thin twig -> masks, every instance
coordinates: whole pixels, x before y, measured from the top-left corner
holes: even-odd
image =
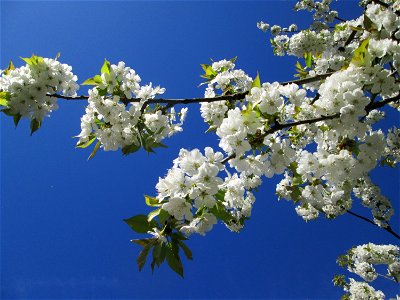
[[[383,229],[388,232],[394,236],[398,239],[400,240],[400,235],[395,232],[390,226],[385,227],[381,227],[379,226],[371,220],[363,216],[357,214],[349,210],[347,210],[347,214],[348,213],[353,216],[363,220],[373,225]]]

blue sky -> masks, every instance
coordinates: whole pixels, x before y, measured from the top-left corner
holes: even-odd
[[[375,243],[397,243],[388,233],[347,215],[332,221],[321,219],[307,223],[297,216],[292,203],[278,202],[274,192],[278,179],[266,180],[258,193],[252,217],[241,234],[232,234],[221,224],[205,237],[195,236],[188,243],[194,253],[194,261],[184,261],[185,279],[181,279],[164,265],[152,275],[148,266],[139,274],[135,261],[140,249],[128,240],[139,237],[123,223],[122,219],[148,211],[143,199],[143,194],[154,194],[158,177],[164,175],[181,148],[217,147],[218,139],[214,134],[203,135],[206,127],[199,114],[197,105],[191,106],[184,132],[164,141],[170,148],[158,150],[156,155],[149,155],[143,151],[125,157],[119,152],[99,152],[93,160],[87,161],[89,150],[75,149],[76,140],[70,138],[80,132],[80,118],[84,111],[84,102],[59,102],[60,108],[44,121],[42,128],[30,138],[28,121],[22,121],[16,130],[11,119],[1,116],[1,295],[2,299],[155,298],[192,298],[337,299],[343,293],[330,282],[335,273],[347,273],[335,265],[337,256],[353,246],[371,241]],[[33,53],[50,58],[61,52],[61,61],[71,65],[80,82],[98,73],[105,57],[113,63],[123,60],[140,74],[143,83],[152,82],[168,89],[165,96],[173,98],[202,96],[204,89],[196,87],[201,81],[201,63],[238,56],[237,65],[253,77],[259,70],[262,81],[291,80],[294,72],[294,59],[274,57],[267,36],[255,27],[258,20],[287,26],[294,22],[304,26],[310,23],[311,17],[305,13],[293,14],[291,1],[227,1],[109,2],[1,1],[1,68],[5,68],[11,58],[20,67],[19,56],[26,57]],[[386,169],[372,174],[398,211],[399,171]],[[343,19],[352,18],[359,10],[355,1],[340,1],[337,5]],[[396,285],[379,280],[376,285],[392,296],[396,293]],[[353,210],[370,217],[369,211],[357,206]],[[399,218],[396,212],[393,227],[399,229]],[[391,120],[398,123],[398,115],[390,113]]]

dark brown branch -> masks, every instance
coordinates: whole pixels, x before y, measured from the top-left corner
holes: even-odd
[[[355,37],[357,33],[357,31],[356,30],[352,30],[351,34],[349,36],[346,41],[344,45],[345,47],[349,45],[353,40]]]
[[[398,95],[392,98],[388,98],[384,100],[377,102],[371,102],[371,103],[367,105],[365,109],[368,114],[371,110],[380,108],[392,102],[394,102],[400,100],[400,92]]]
[[[315,76],[302,79],[294,80],[280,83],[280,85],[286,85],[294,83],[295,84],[300,85],[309,83],[317,81],[322,80],[332,75],[335,72],[328,72],[328,73],[317,75]]]
[[[151,104],[167,104],[168,108],[178,104],[206,103],[221,101],[231,101],[242,100],[250,92],[246,91],[247,92],[238,93],[231,95],[225,95],[217,96],[213,98],[196,98],[174,99],[163,99],[165,98],[150,99],[145,102],[144,106]],[[300,85],[317,81],[322,80],[332,75],[334,73],[329,71],[329,73],[317,75],[312,77],[283,82],[279,84],[281,85],[296,84]],[[90,96],[83,95],[74,97],[70,96],[65,96],[57,94],[50,94],[47,96],[55,97],[66,100],[88,100]],[[121,102],[127,105],[129,103],[137,103],[144,100],[139,98],[134,98],[130,99],[126,98],[121,98]]]
[[[394,236],[398,239],[400,239],[400,235],[393,231],[393,229],[389,226],[385,227],[381,227],[379,226],[371,220],[363,216],[357,214],[349,210],[347,210],[347,214],[348,212],[349,214],[365,221],[373,225],[383,229],[388,232]]]
[[[85,100],[89,99],[89,96],[83,95],[72,97],[74,96],[65,96],[58,94],[49,94],[46,96],[55,97],[56,97],[60,99],[69,100]]]
[[[346,22],[348,21],[344,19],[337,16],[333,18],[335,19],[342,22]]]

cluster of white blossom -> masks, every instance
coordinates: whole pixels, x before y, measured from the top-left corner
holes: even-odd
[[[213,63],[211,67],[215,74],[212,79],[209,80],[205,93],[205,98],[214,98],[219,89],[222,95],[246,92],[250,89],[252,82],[252,78],[247,75],[243,70],[235,70],[235,64],[231,61],[224,60],[226,59]],[[210,126],[218,127],[221,123],[224,117],[229,105],[226,101],[218,101],[209,103],[205,102],[201,103],[201,115]]]
[[[349,285],[345,287],[345,291],[348,292],[348,297],[344,299],[354,300],[358,300],[362,299],[369,300],[384,300],[385,296],[383,292],[379,290],[376,290],[371,286],[365,282],[359,282],[357,281],[352,278],[348,279],[350,280]]]
[[[169,214],[182,223],[182,231],[188,235],[194,232],[204,235],[206,231],[210,230],[216,222],[216,218],[208,212],[216,203],[215,195],[219,192],[219,186],[224,182],[218,175],[221,170],[223,170],[223,166],[220,162],[224,156],[219,152],[214,152],[212,148],[206,147],[204,156],[197,148],[191,151],[182,148],[178,158],[174,160],[174,166],[170,169],[165,177],[160,179],[156,186],[158,193],[157,197],[160,202],[168,201],[162,205],[162,209],[166,210]],[[201,215],[193,217],[192,209],[208,208],[201,213]]]
[[[291,36],[288,42],[288,54],[293,55],[299,57],[303,57],[305,54],[312,53],[313,55],[324,52],[327,49],[331,49],[333,42],[332,34],[328,30],[324,30],[317,32],[310,30],[306,31],[302,31],[298,33]]]
[[[370,172],[379,165],[395,166],[400,160],[400,130],[396,127],[385,133],[378,128],[378,122],[385,118],[384,108],[387,104],[400,110],[399,93],[400,47],[399,43],[400,19],[393,7],[400,8],[400,1],[385,5],[365,3],[365,14],[354,20],[344,21],[329,27],[327,23],[340,20],[336,11],[330,9],[331,0],[301,0],[295,9],[313,11],[315,23],[309,29],[298,31],[294,24],[287,28],[260,22],[256,26],[263,31],[270,31],[273,36],[272,44],[276,55],[292,55],[305,60],[296,64],[299,80],[283,83],[261,83],[259,76],[253,79],[242,70],[235,70],[235,59],[218,61],[202,65],[207,86],[200,110],[204,120],[217,135],[222,153],[207,147],[203,155],[199,150],[181,150],[173,166],[157,184],[156,210],[149,215],[150,220],[158,216],[160,223],[148,233],[162,244],[168,244],[178,237],[195,233],[204,235],[220,220],[232,231],[239,232],[250,215],[255,198],[253,193],[265,177],[270,178],[275,175],[283,175],[276,189],[278,196],[295,202],[297,214],[308,222],[322,215],[332,219],[347,212],[354,214],[350,210],[357,199],[372,212],[373,223],[390,232],[389,222],[393,214],[392,204],[370,180]],[[95,79],[97,86],[89,92],[89,105],[83,118],[79,144],[85,144],[97,138],[105,150],[148,148],[159,146],[162,139],[179,130],[187,110],[180,111],[180,123],[175,123],[177,113],[172,109],[168,112],[166,107],[151,107],[147,104],[157,95],[164,93],[165,89],[150,85],[140,86],[140,76],[120,62]],[[350,270],[369,282],[377,276],[373,264],[387,264],[389,275],[399,280],[399,247],[368,244],[354,248],[348,257]],[[349,299],[382,299],[384,294],[365,283],[350,279],[350,283],[343,285]]]
[[[158,86],[154,88],[151,84],[140,86],[141,79],[134,70],[126,66],[122,61],[117,65],[110,65],[109,72],[103,72],[97,86],[89,91],[89,104],[86,109],[86,113],[81,119],[81,132],[78,136],[79,138],[78,145],[82,145],[96,138],[100,141],[102,146],[105,151],[112,150],[114,151],[120,148],[128,147],[128,152],[136,150],[142,146],[149,151],[154,147],[159,146],[162,139],[182,130],[182,125],[187,113],[187,108],[183,108],[180,113],[176,113],[173,107],[168,111],[160,109],[153,110],[144,106],[148,100],[152,99],[156,96],[164,93],[165,89]],[[180,121],[176,123],[177,115],[180,115]],[[133,99],[138,101],[128,101]]]
[[[157,198],[162,205],[162,209],[168,212],[175,220],[179,222],[179,230],[186,235],[190,235],[196,233],[203,235],[212,228],[219,218],[233,231],[238,231],[242,228],[244,218],[250,217],[252,205],[255,199],[251,191],[261,182],[252,176],[233,174],[227,176],[224,181],[218,174],[226,168],[222,165],[223,155],[221,152],[215,152],[212,148],[206,147],[204,156],[198,149],[191,150],[181,149],[178,158],[174,160],[174,166],[170,169],[165,177],[160,179],[156,186],[158,193]]]
[[[11,69],[1,74],[0,81],[0,91],[9,93],[6,109],[8,115],[12,115],[18,118],[25,117],[40,122],[54,110],[58,109],[57,97],[51,95],[58,93],[64,96],[75,96],[79,86],[76,82],[78,77],[72,73],[72,67],[53,59],[31,56],[33,57],[24,59],[28,64],[19,68]]]
[[[387,146],[385,149],[385,154],[388,159],[393,167],[400,162],[400,129],[395,127],[393,129],[389,129],[387,136]]]
[[[390,37],[392,33],[396,39],[400,39],[400,33],[398,29],[400,25],[399,17],[392,8],[394,7],[399,8],[399,1],[395,1],[395,3],[387,8],[381,5],[376,3],[372,3],[368,4],[365,11],[365,15],[375,24],[381,38]]]
[[[348,258],[351,262],[348,266],[349,271],[358,275],[366,281],[371,282],[375,280],[378,276],[378,274],[373,266],[374,265],[379,265],[383,264],[388,266],[388,276],[392,276],[393,278],[400,279],[400,260],[399,247],[392,245],[376,245],[372,243],[368,243],[351,249],[348,254]]]
[[[326,23],[330,23],[334,21],[334,19],[338,16],[338,12],[333,10],[331,10],[330,5],[332,1],[333,0],[324,0],[320,1],[308,0],[301,0],[296,3],[295,7],[294,7],[296,11],[303,10],[314,11],[314,15],[313,16],[314,20],[322,20],[323,23],[322,24]],[[320,24],[321,22],[320,22],[316,24]]]
[[[343,286],[344,290],[347,294],[342,298],[347,299],[384,299],[385,297],[382,291],[377,291],[371,286],[367,282],[371,282],[377,279],[379,275],[392,279],[396,282],[400,282],[400,255],[398,246],[390,245],[378,245],[371,243],[369,243],[352,248],[346,253],[348,254],[339,257],[338,262],[342,267],[347,267],[347,270],[360,276],[365,282],[358,282],[351,278],[349,279],[349,283],[344,281],[345,276],[338,276],[343,279],[340,281],[336,281],[339,285]],[[385,275],[378,273],[374,267],[374,265],[387,265],[387,274]]]
[[[382,195],[379,187],[372,183],[368,176],[364,176],[363,178],[358,179],[357,183],[353,189],[354,195],[362,200],[362,204],[370,209],[373,215],[374,223],[381,227],[387,227],[389,220],[393,216],[394,212],[390,201],[386,197]]]

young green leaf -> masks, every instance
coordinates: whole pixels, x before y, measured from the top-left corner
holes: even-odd
[[[257,75],[253,81],[251,87],[252,88],[254,87],[261,88],[261,85],[259,73],[257,71]]]
[[[369,38],[362,40],[359,46],[354,52],[353,57],[351,61],[354,65],[361,67],[361,66],[365,66],[369,65],[371,58],[371,56],[368,51],[369,39]]]
[[[95,155],[100,147],[101,143],[102,142],[98,141],[95,146],[94,149],[88,158],[88,160],[92,159]]]
[[[103,82],[102,81],[102,80],[100,75],[95,75],[95,76],[84,81],[81,85],[97,85]]]
[[[206,64],[202,64],[200,65],[205,72],[207,71],[205,70],[209,69],[207,68],[211,66]]]
[[[155,206],[157,207],[162,205],[162,203],[161,205],[156,197],[152,197],[147,195],[143,196],[145,197],[145,203],[149,206]]]
[[[85,142],[78,143],[76,146],[76,148],[86,148],[92,144],[96,139],[96,136],[94,134],[90,134],[92,135],[89,135],[89,140]]]
[[[19,57],[24,61],[29,65],[32,66],[35,66],[44,62],[43,57],[33,55],[29,58],[25,58]]]
[[[159,208],[153,211],[148,214],[147,218],[149,222],[151,221],[160,214],[161,208]]]
[[[8,75],[10,72],[11,71],[15,69],[15,67],[11,59],[10,62],[6,70],[5,69],[3,73],[6,75]]]
[[[3,106],[8,106],[8,101],[10,100],[11,96],[12,95],[8,92],[0,92],[0,105]]]
[[[110,75],[111,68],[109,60],[108,62],[106,58],[101,69],[101,74],[106,74]]]
[[[312,67],[313,57],[311,52],[309,52],[304,55],[305,61],[307,67],[310,68]]]

